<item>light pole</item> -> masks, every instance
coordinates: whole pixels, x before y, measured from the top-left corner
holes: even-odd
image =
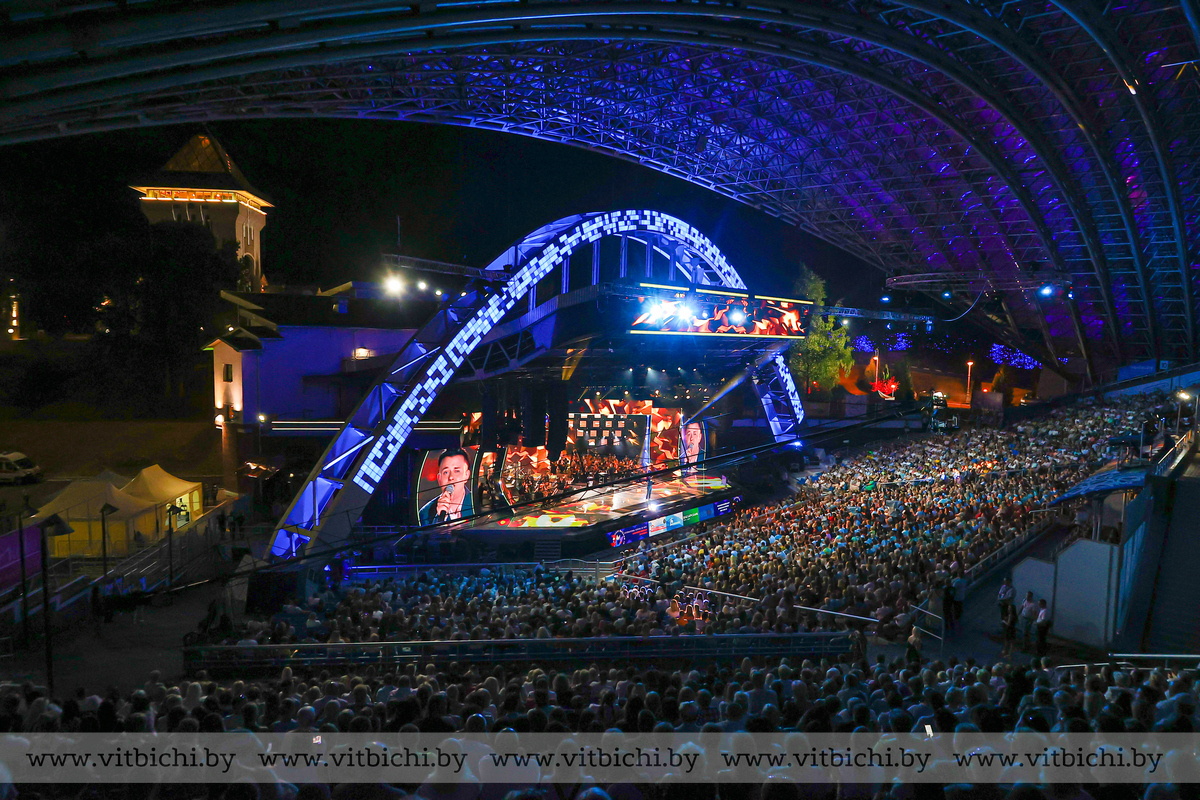
[[[28,592],[28,580],[26,567],[25,539],[21,513],[25,512],[33,514],[35,510],[29,504],[29,496],[26,492],[23,496],[23,505],[17,510],[17,522],[21,585],[22,611],[22,629],[23,647],[28,648],[31,637],[29,615]]]
[[[1180,390],[1177,394],[1177,400],[1181,402],[1177,402],[1177,412],[1176,435],[1177,437],[1179,435],[1181,426],[1181,419],[1183,404],[1192,399],[1191,396],[1188,392]]]
[[[48,701],[53,697],[54,687],[52,640],[52,620],[51,593],[48,570],[49,554],[48,537],[71,534],[74,530],[55,513],[38,523],[42,557],[41,566],[42,578],[45,664]]]
[[[117,508],[106,502],[100,509],[100,513],[102,529],[102,582],[107,579],[108,571],[107,522],[108,515],[117,512]]]
[[[167,510],[168,519],[167,538],[168,560],[168,589],[173,588],[174,577],[173,564],[173,543],[174,521],[175,515],[183,512],[183,509],[172,503]]]
[[[972,374],[973,360],[968,360],[967,363],[968,368],[967,387],[967,404],[969,408],[971,405],[973,395],[972,388],[972,380],[971,378]]]

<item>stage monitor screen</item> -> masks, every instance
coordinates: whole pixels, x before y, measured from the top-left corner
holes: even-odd
[[[678,458],[680,439],[680,424],[682,420],[682,408],[657,407],[652,400],[617,400],[595,399],[583,401],[572,417],[589,416],[643,416],[648,418],[644,435],[649,437],[648,447],[639,453],[639,457],[643,454],[648,457],[647,465],[653,468],[667,467]],[[577,446],[579,436],[576,428],[571,428],[570,445]]]
[[[570,439],[577,452],[616,456],[622,459],[642,460],[650,424],[650,416],[646,414],[606,413],[587,413],[574,412],[568,414],[568,426]]]
[[[636,313],[629,332],[633,334],[656,335],[702,335],[791,339],[804,339],[807,308],[793,301],[712,296],[696,292],[681,298],[644,297],[638,303]]]
[[[418,522],[421,526],[467,518],[474,514],[477,447],[455,448],[426,451],[418,477],[415,498]]]
[[[683,426],[681,430],[680,455],[680,465],[694,465],[704,460],[707,454],[708,444],[708,426],[704,420],[694,420]]]

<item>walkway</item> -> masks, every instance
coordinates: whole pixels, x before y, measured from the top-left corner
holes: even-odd
[[[993,662],[999,659],[1003,644],[999,622],[999,611],[996,600],[1002,581],[1022,559],[1031,557],[1051,561],[1055,552],[1067,538],[1068,530],[1062,529],[1046,535],[1036,541],[1003,570],[998,571],[972,591],[964,605],[963,618],[947,638],[945,653],[963,658],[970,656],[981,662]],[[1082,646],[1055,640],[1051,632],[1049,656],[1056,661],[1084,660],[1097,655]],[[1028,659],[1033,654],[1016,651],[1014,656]],[[1024,598],[1024,590],[1017,586],[1017,602]],[[926,651],[930,653],[934,652],[927,644]],[[1020,643],[1020,630],[1018,630],[1018,646]]]
[[[1200,571],[1200,489],[1200,461],[1194,458],[1177,482],[1173,510],[1159,565],[1153,605],[1145,638],[1145,651],[1153,653],[1194,653],[1200,646],[1200,593],[1196,591],[1195,577]]]
[[[134,624],[133,614],[117,614],[113,623],[103,626],[102,635],[98,638],[90,621],[55,635],[53,642],[56,696],[66,697],[78,687],[83,687],[90,693],[102,693],[113,685],[124,694],[142,685],[153,670],[161,671],[164,681],[182,676],[183,670],[181,649],[184,634],[195,629],[207,610],[209,602],[220,595],[221,587],[218,583],[180,592],[172,605],[146,609],[146,624]],[[28,680],[37,685],[44,685],[45,676],[39,617],[33,620],[34,643],[29,650],[20,651],[1,674],[4,679],[19,682]]]

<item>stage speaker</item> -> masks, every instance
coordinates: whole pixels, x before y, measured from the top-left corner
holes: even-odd
[[[522,445],[526,447],[535,447],[546,446],[546,394],[544,385],[530,385],[522,385],[521,392],[521,417]]]
[[[481,408],[482,412],[480,431],[480,444],[482,452],[494,452],[498,447],[497,414],[497,407],[496,396],[490,388],[485,386],[482,396]]]
[[[557,460],[566,446],[568,431],[568,403],[565,383],[557,382],[551,383],[548,395],[548,426],[547,443],[548,455],[551,461]]]

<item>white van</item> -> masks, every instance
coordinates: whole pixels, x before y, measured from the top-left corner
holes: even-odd
[[[28,482],[32,483],[40,480],[42,476],[42,469],[29,458],[20,452],[0,453],[0,484],[16,484]]]

